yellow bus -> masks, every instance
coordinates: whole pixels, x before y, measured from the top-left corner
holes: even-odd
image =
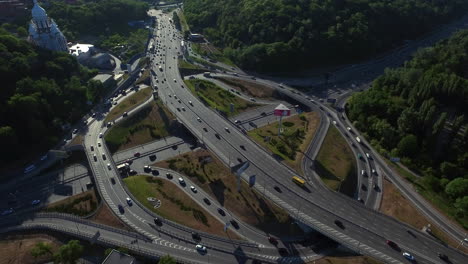
[[[292,181],[296,183],[297,184],[302,187],[303,186],[305,185],[305,181],[302,179],[296,176],[294,176],[293,178],[292,176]]]

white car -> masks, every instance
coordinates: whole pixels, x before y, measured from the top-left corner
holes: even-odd
[[[185,182],[183,178],[178,178],[178,180],[181,185],[185,184]]]
[[[175,83],[176,81],[176,79],[172,79],[174,80]]]
[[[197,121],[200,122],[201,122],[201,120],[198,116],[197,118]]]
[[[372,169],[372,174],[377,175],[376,170],[374,169]]]
[[[366,152],[366,156],[369,160],[371,158],[368,152],[367,154]]]
[[[410,253],[407,252],[404,252],[403,255],[405,258],[411,261],[415,260],[414,259],[414,255],[413,257]]]
[[[108,162],[107,166],[110,171],[111,169],[111,164],[109,163]]]
[[[225,131],[230,132],[229,128],[227,127],[225,127]]]
[[[198,244],[197,243],[196,248],[197,251],[206,252],[206,247],[200,244]]]
[[[346,130],[351,131],[351,128],[349,127],[346,128],[348,129]]]
[[[193,106],[193,105],[192,101],[187,102],[192,106]]]
[[[194,186],[190,186],[190,190],[191,189],[193,193],[197,193],[198,191]]]

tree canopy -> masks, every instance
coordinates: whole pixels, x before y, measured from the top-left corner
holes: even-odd
[[[451,205],[458,208],[457,216],[468,218],[466,195],[468,176],[468,124],[467,120],[468,112],[468,73],[467,69],[468,61],[468,30],[458,32],[448,39],[440,42],[434,46],[417,51],[412,60],[406,62],[404,66],[396,69],[387,69],[383,75],[373,81],[372,87],[365,91],[353,95],[347,105],[348,116],[353,122],[355,126],[369,138],[376,149],[393,156],[399,155],[405,165],[424,176],[423,182],[426,186],[450,201]]]
[[[2,90],[0,95],[0,143],[2,147],[0,151],[0,166],[17,159],[22,154],[29,153],[49,147],[57,142],[59,137],[63,134],[61,126],[65,124],[77,121],[89,108],[86,101],[97,102],[102,91],[102,84],[89,80],[97,73],[79,65],[74,57],[64,52],[54,52],[38,48],[0,28],[0,76],[2,76]],[[90,90],[97,90],[97,92],[90,93]]]
[[[302,67],[344,62],[362,58],[393,47],[407,39],[412,39],[439,24],[463,13],[468,6],[468,2],[463,0],[439,1],[414,0],[251,0],[184,0],[184,12],[192,31],[205,34],[215,45],[224,48],[224,53],[244,68],[265,71],[280,71],[296,69]]]

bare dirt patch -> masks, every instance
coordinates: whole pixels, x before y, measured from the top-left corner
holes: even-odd
[[[221,81],[229,85],[235,89],[240,91],[253,97],[269,99],[273,99],[274,94],[275,90],[267,86],[253,82],[234,78],[220,77],[216,77],[216,79]]]
[[[328,256],[312,262],[308,262],[311,264],[313,263],[316,264],[381,264],[382,262],[376,260],[365,256],[344,256],[340,257],[336,256]]]
[[[300,233],[292,223],[292,220],[286,212],[266,199],[259,193],[249,187],[247,183],[241,180],[241,191],[237,192],[237,182],[236,178],[222,162],[205,150],[199,150],[175,157],[172,159],[155,163],[154,166],[172,169],[181,173],[189,177],[198,186],[243,221],[260,229],[276,235],[292,235]]]
[[[459,245],[459,241],[455,241],[436,226],[424,216],[414,207],[412,203],[408,201],[390,181],[384,178],[384,183],[383,187],[384,189],[380,211],[385,214],[393,217],[400,221],[404,222],[412,226],[417,229],[421,230],[424,226],[431,225],[432,234],[438,239],[448,244],[453,247],[457,247]],[[464,247],[457,248],[465,253],[468,253],[468,250]]]
[[[14,235],[16,236],[7,237],[0,241],[0,264],[23,264],[44,263],[52,260],[52,256],[45,256],[39,257],[36,261],[31,254],[31,250],[37,243],[41,242],[49,244],[52,246],[52,252],[55,252],[60,247],[62,243],[57,240],[53,237],[46,235]]]
[[[98,201],[96,194],[94,190],[89,190],[82,193],[78,194],[57,202],[49,204],[44,210],[48,212],[58,212],[71,214],[79,216],[83,216],[87,215],[91,213],[97,209]]]

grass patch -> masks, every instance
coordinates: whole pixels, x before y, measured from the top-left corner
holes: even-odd
[[[53,253],[57,252],[62,243],[61,243],[54,238],[47,235],[25,234],[21,234],[5,237],[0,241],[0,254],[2,257],[2,263],[20,263],[24,264],[45,263],[53,263]],[[36,245],[38,243],[42,243],[47,244],[51,246],[51,253],[38,257],[37,259],[32,256],[31,251]]]
[[[94,190],[91,190],[78,194],[57,202],[51,204],[47,206],[44,210],[47,212],[55,212],[71,214],[79,216],[84,216],[89,214],[95,211],[98,205],[98,201]]]
[[[309,263],[320,264],[383,264],[383,262],[381,262],[372,258],[365,256],[328,256]]]
[[[408,181],[411,182],[417,192],[421,195],[435,207],[450,219],[454,220],[463,227],[461,228],[468,229],[468,216],[459,217],[457,214],[457,209],[453,207],[453,202],[449,198],[444,195],[444,192],[437,192],[433,190],[432,182],[428,182],[426,177],[417,177],[410,172],[398,165],[385,159],[388,165],[402,177]]]
[[[230,66],[234,66],[236,65],[219,50],[215,47],[209,43],[192,43],[192,47],[195,52],[196,53],[207,57],[212,60],[221,62]]]
[[[197,70],[199,70],[204,69],[198,66],[185,61],[185,60],[179,58],[178,61],[178,67],[184,69]]]
[[[177,14],[179,18],[182,29],[182,32],[188,31],[190,30],[188,24],[184,15],[182,11],[180,9],[177,13]]]
[[[150,69],[148,68],[149,69],[145,69],[141,75],[135,82],[136,85],[141,84],[146,82],[149,83],[150,73]],[[145,90],[144,88],[143,90]]]
[[[218,70],[223,70],[225,69],[215,64],[204,60],[197,57],[191,56],[189,56],[189,60],[196,62],[205,66],[209,68],[220,69]]]
[[[237,182],[236,178],[222,162],[205,150],[200,150],[175,157],[172,159],[155,163],[154,166],[169,168],[179,172],[189,177],[195,184],[201,188],[222,205],[237,216],[243,221],[260,229],[270,233],[290,235],[300,232],[295,225],[291,225],[292,221],[286,212],[266,199],[259,193],[249,187],[247,183],[241,181],[241,192],[237,192]]]
[[[136,106],[142,103],[147,100],[151,95],[152,97],[152,89],[150,88],[144,88],[131,95],[118,104],[111,110],[104,120],[105,122],[112,121],[119,117],[125,112],[127,112],[132,109]]]
[[[454,240],[446,234],[430,221],[416,209],[412,203],[405,198],[393,184],[384,178],[383,185],[384,190],[380,210],[383,213],[393,217],[400,221],[404,222],[412,226],[417,229],[421,229],[429,224],[431,225],[432,234],[439,240],[452,246],[453,247],[457,247],[460,242]],[[459,247],[459,250],[463,251],[464,253],[468,253],[468,249],[465,247]]]
[[[169,136],[170,127],[174,119],[174,117],[171,112],[166,109],[160,101],[152,102],[137,113],[129,117],[125,120],[112,127],[108,133],[105,136],[106,143],[112,153],[146,143],[158,139]]]
[[[224,77],[214,77],[217,79],[240,91],[253,97],[259,98],[263,98],[272,99],[274,95],[275,91],[269,87],[257,83],[239,79]]]
[[[236,115],[244,111],[249,110],[255,108],[259,106],[258,104],[251,103],[238,97],[231,93],[219,87],[213,83],[205,80],[192,79],[194,80],[186,80],[184,81],[188,88],[203,102],[207,105],[213,108],[218,110],[226,116],[231,116]],[[234,106],[234,110],[232,113],[230,110],[230,106],[232,103]]]
[[[317,156],[316,163],[317,171],[325,184],[326,185],[333,190],[342,192],[348,195],[352,195],[354,192],[356,177],[357,164],[352,151],[346,141],[335,126],[330,126],[321,148]]]
[[[189,196],[181,190],[173,183],[156,177],[139,175],[126,178],[123,180],[137,200],[157,214],[172,221],[188,226],[192,228],[222,236],[228,235],[223,230],[223,224],[218,221],[201,207]],[[152,203],[147,200],[148,197],[154,197],[161,201],[161,206],[156,210]],[[229,234],[230,238],[235,235]]]
[[[261,145],[273,152],[277,157],[281,159],[298,173],[303,174],[301,166],[302,160],[304,156],[304,152],[307,148],[314,136],[319,124],[320,120],[319,116],[317,112],[308,112],[293,116],[283,120],[283,133],[278,137],[278,130],[279,122],[275,122],[269,125],[249,131],[248,134],[251,137]]]

